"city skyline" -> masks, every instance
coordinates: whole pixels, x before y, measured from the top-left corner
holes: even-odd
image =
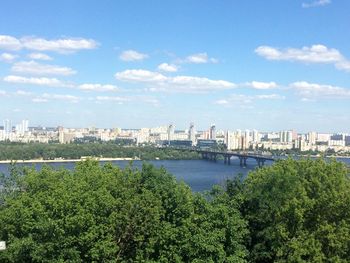
[[[347,42],[350,2],[310,0],[284,2],[275,0],[271,1],[219,2],[203,1],[151,2],[128,1],[124,3],[109,1],[48,1],[37,0],[32,2],[6,1],[2,5],[4,11],[0,19],[0,120],[9,119],[19,122],[23,119],[29,119],[33,125],[76,127],[125,127],[130,128],[153,127],[171,123],[185,130],[192,121],[199,130],[206,129],[212,123],[224,130],[244,129],[266,131],[295,129],[299,132],[317,131],[333,133],[350,131],[350,47]]]
[[[319,133],[315,131],[311,131],[305,134],[292,130],[287,130],[268,132],[263,132],[256,130],[217,130],[215,124],[211,124],[208,130],[196,130],[194,123],[190,123],[188,129],[184,130],[175,130],[175,125],[171,124],[155,127],[145,127],[138,129],[127,129],[120,127],[110,129],[106,129],[95,127],[78,128],[64,127],[49,128],[39,127],[29,127],[29,121],[25,120],[13,127],[10,120],[7,119],[3,121],[3,127],[0,127],[0,141],[10,142],[33,143],[61,143],[59,144],[100,142],[121,143],[124,145],[131,145],[142,146],[147,145],[185,147],[196,147],[200,148],[212,147],[216,148],[217,146],[229,150],[284,150],[282,151],[294,150],[303,152],[308,151],[343,153],[350,152],[350,133]]]

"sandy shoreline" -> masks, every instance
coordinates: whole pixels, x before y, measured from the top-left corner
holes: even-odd
[[[0,164],[20,163],[59,163],[74,162],[78,162],[83,161],[89,159],[100,161],[127,161],[138,160],[140,159],[128,158],[96,158],[90,157],[92,158],[71,159],[61,159],[45,160],[41,159],[23,160],[4,160],[0,161]]]

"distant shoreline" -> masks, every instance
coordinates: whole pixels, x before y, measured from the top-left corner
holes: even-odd
[[[83,157],[79,159],[64,159],[60,158],[49,160],[39,159],[19,160],[0,160],[0,164],[22,163],[73,163],[82,161],[87,160],[95,160],[100,162],[117,161],[125,161],[142,160],[138,158],[123,157],[113,158],[106,158],[100,157],[102,158],[92,157]],[[350,156],[324,156],[326,158],[339,158],[350,159]],[[311,157],[318,158],[323,156],[318,155],[313,156],[307,155],[298,155],[296,156],[305,158],[309,157]],[[152,160],[161,160],[158,158],[156,158]]]
[[[92,160],[101,161],[126,161],[139,160],[141,159],[129,158],[128,157],[122,158],[102,158],[86,157],[88,158],[72,159],[57,159],[47,160],[41,159],[21,160],[0,160],[0,164],[20,163],[59,163],[74,162],[78,162],[90,159]]]

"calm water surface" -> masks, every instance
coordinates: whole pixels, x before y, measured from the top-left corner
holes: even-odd
[[[231,158],[231,165],[225,165],[222,161],[212,162],[204,160],[163,160],[147,161],[158,167],[163,166],[179,180],[186,182],[191,187],[193,191],[199,191],[210,190],[213,185],[223,185],[226,179],[231,179],[240,174],[247,175],[248,172],[256,168],[256,161],[252,159],[247,159],[247,168],[240,167],[239,163],[239,159]],[[46,164],[56,168],[64,167],[70,169],[74,169],[76,163],[71,163],[52,163]],[[8,174],[9,164],[0,164],[0,173]],[[123,168],[129,164],[129,161],[113,161],[112,163]],[[40,163],[34,164],[18,164],[18,166],[33,166],[37,169],[39,169],[44,165]],[[136,168],[141,168],[142,164],[142,161],[134,161],[132,165]],[[338,160],[346,162],[350,165],[350,159],[339,158]],[[265,165],[270,165],[273,163],[267,161]]]

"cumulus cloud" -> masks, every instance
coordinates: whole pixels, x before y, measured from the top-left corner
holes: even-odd
[[[28,57],[29,58],[35,60],[53,60],[51,59],[53,58],[48,55],[44,53],[31,53],[27,55]]]
[[[231,89],[237,86],[233,83],[228,81],[222,80],[213,80],[206,78],[202,77],[188,76],[181,76],[169,77],[157,72],[150,71],[138,69],[132,70],[126,70],[121,72],[117,72],[115,76],[118,80],[137,83],[145,83],[149,85],[151,91],[183,92],[198,92],[220,90],[227,89]]]
[[[3,96],[7,94],[7,92],[3,90],[0,90],[0,96]]]
[[[43,38],[36,38],[28,37],[23,39],[22,37],[21,42],[24,48],[31,50],[46,51],[53,51],[61,53],[69,52],[73,52],[81,50],[85,50],[94,49],[98,46],[97,42],[91,39],[77,38],[68,38],[51,40],[47,40]]]
[[[42,98],[40,97],[36,97],[32,99],[32,102],[37,103],[41,103],[48,102],[48,99]]]
[[[0,56],[0,60],[2,61],[9,62],[9,63],[14,61],[18,56],[10,53],[2,53]]]
[[[329,48],[323,45],[317,44],[319,45],[313,45],[310,47],[302,47],[301,49],[293,48],[289,48],[283,49],[267,46],[260,46],[255,49],[255,53],[269,60],[278,60],[293,61],[307,63],[332,64],[334,64],[336,68],[341,70],[350,71],[350,61],[345,58],[338,50],[333,48]]]
[[[96,84],[98,83],[93,84],[89,83],[85,83],[78,86],[78,89],[85,91],[95,91],[99,92],[108,91],[116,91],[120,90],[116,86],[108,84],[102,85],[104,84]]]
[[[239,107],[251,104],[255,101],[260,100],[284,100],[285,98],[286,97],[278,94],[274,94],[254,95],[236,94],[232,94],[227,97],[227,98],[214,101],[214,104],[226,106],[239,106]]]
[[[27,49],[31,50],[42,51],[52,51],[62,53],[66,53],[75,52],[80,50],[84,50],[93,49],[97,48],[98,44],[95,40],[90,39],[78,38],[64,38],[49,40],[43,38],[31,37],[24,37],[19,39],[15,37],[7,35],[0,35],[0,49],[13,50]]]
[[[125,97],[115,96],[97,96],[96,99],[98,101],[108,101],[121,102],[125,102],[130,101],[130,99]]]
[[[188,56],[183,62],[188,63],[198,64],[211,63],[217,63],[218,61],[217,59],[213,58],[209,58],[208,54],[206,53],[196,53],[198,54],[193,54]]]
[[[45,93],[43,94],[33,98],[31,102],[40,103],[48,102],[54,100],[58,100],[67,102],[72,103],[78,103],[81,99],[79,97],[67,94],[53,94]]]
[[[314,0],[316,1],[306,3],[304,2],[303,1],[302,6],[303,8],[307,8],[316,7],[323,6],[327,5],[331,3],[331,0]]]
[[[104,96],[98,96],[97,95],[96,100],[97,103],[102,102],[115,102],[119,104],[122,104],[126,102],[131,102],[135,103],[135,102],[139,103],[141,102],[155,106],[159,106],[159,102],[156,98],[148,96]]]
[[[67,94],[54,94],[44,93],[41,97],[41,98],[49,100],[61,100],[68,101],[74,103],[78,102],[80,99],[79,97]]]
[[[313,83],[310,83],[306,81],[298,81],[300,82],[295,82],[290,84],[290,87],[295,89],[298,95],[305,99],[331,98],[348,99],[350,98],[350,89],[345,88],[336,86]]]
[[[16,95],[21,96],[29,96],[33,94],[30,92],[25,91],[21,90],[17,90],[15,93]]]
[[[11,36],[5,35],[0,35],[0,49],[11,50],[20,50],[22,47],[22,45],[20,41],[16,38]]]
[[[229,104],[229,101],[225,99],[221,99],[216,101],[213,103],[220,105],[225,105]]]
[[[244,83],[244,87],[245,86],[252,88],[261,90],[272,89],[277,88],[279,86],[274,82],[267,82],[251,81],[253,82],[248,82]]]
[[[115,76],[118,80],[132,82],[151,82],[156,83],[165,81],[168,78],[160,73],[141,69],[133,69],[131,70],[127,70],[120,72],[116,72]]]
[[[268,94],[266,95],[258,95],[254,96],[258,99],[262,99],[275,100],[284,100],[285,98],[286,97],[278,94]]]
[[[55,78],[37,77],[39,78],[33,77],[27,77],[12,75],[10,75],[3,78],[3,79],[5,82],[21,84],[27,84],[44,86],[63,87],[71,87],[71,85],[63,82]]]
[[[158,66],[158,70],[166,72],[176,72],[178,71],[178,67],[175,65],[173,64],[163,63]]]
[[[201,63],[207,63],[208,61],[208,55],[205,53],[197,53],[199,54],[194,54],[187,57],[186,60],[187,62],[192,63],[200,64]]]
[[[20,62],[14,63],[11,69],[13,72],[30,74],[37,75],[59,75],[66,76],[76,74],[76,71],[68,67],[63,67],[54,65],[42,64],[38,63],[34,61],[24,61]]]
[[[119,58],[124,61],[141,61],[149,57],[147,54],[144,54],[134,50],[125,50],[127,51],[123,51],[120,55]]]

